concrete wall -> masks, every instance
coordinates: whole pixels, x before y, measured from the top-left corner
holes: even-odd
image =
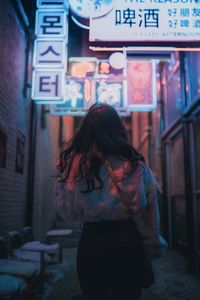
[[[45,114],[45,128],[42,128],[41,123],[42,111],[42,107],[38,105],[38,117],[37,132],[36,149],[35,172],[34,198],[34,202],[33,223],[34,233],[36,237],[43,240],[45,236],[46,231],[53,227],[56,220],[56,206],[54,192],[54,185],[56,178],[54,177],[57,173],[56,168],[56,163],[58,159],[60,150],[59,139],[58,141],[59,133],[59,117],[55,116],[50,116],[49,114]]]

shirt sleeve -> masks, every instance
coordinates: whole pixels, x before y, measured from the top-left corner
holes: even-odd
[[[151,260],[161,257],[164,252],[167,248],[167,242],[161,237],[159,232],[160,230],[160,218],[157,197],[157,192],[156,183],[153,175],[150,169],[147,164],[144,164],[143,169],[143,174],[138,184],[137,192],[136,192],[132,201],[132,216],[136,224],[136,226],[141,236],[143,242],[144,248],[145,253],[147,257],[151,258]]]
[[[68,220],[75,220],[79,219],[81,214],[80,209],[77,208],[77,190],[75,186],[76,185],[70,185],[64,182],[57,181],[56,183],[57,201],[59,200],[60,203],[65,203],[66,212],[66,216]]]

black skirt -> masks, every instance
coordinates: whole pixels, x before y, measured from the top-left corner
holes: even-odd
[[[80,284],[86,299],[121,299],[139,299],[142,289],[150,286],[153,284],[154,278],[152,267],[147,261],[145,257],[142,242],[140,236],[132,219],[118,221],[109,220],[96,222],[85,222],[83,228],[79,244],[77,258],[77,268]]]

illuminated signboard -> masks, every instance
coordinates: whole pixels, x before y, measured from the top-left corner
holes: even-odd
[[[63,70],[61,69],[36,69],[33,73],[32,99],[35,100],[40,100],[40,104],[51,102],[49,103],[62,103],[63,101],[64,80],[65,74]]]
[[[62,67],[49,69],[44,66],[42,69],[36,68],[34,72],[33,80],[34,84],[32,94],[32,99],[40,99],[40,103],[44,103],[55,104],[53,114],[78,115],[79,110],[81,116],[83,111],[87,111],[92,104],[96,102],[107,103],[115,108],[119,114],[125,116],[132,111],[150,111],[156,108],[156,65],[155,60],[145,60],[141,61],[131,60],[127,60],[124,68],[116,70],[119,73],[115,74],[115,70],[110,64],[109,59],[98,60],[95,58],[69,58],[68,75],[67,77],[65,71]],[[44,49],[38,52],[38,58],[44,53]],[[45,48],[48,46],[49,40]]]
[[[63,106],[64,108],[70,110],[75,109],[88,109],[94,102],[94,96],[93,98],[94,90],[94,82],[91,80],[87,78],[79,79],[76,78],[72,79],[72,76],[71,78],[66,80],[65,84],[64,101]]]
[[[128,110],[133,111],[147,111],[154,110],[156,107],[156,70],[155,61],[128,61],[127,70],[127,104]]]
[[[79,26],[85,29],[89,29],[89,22],[90,16],[92,11],[93,16],[97,17],[102,16],[108,13],[113,7],[113,0],[92,0],[94,1],[88,0],[83,0],[85,1],[79,0],[69,0],[69,8],[70,6],[72,20]]]
[[[111,81],[101,80],[96,82],[96,100],[97,102],[106,103],[110,105],[111,105],[117,109],[119,108],[123,108],[124,107],[124,103],[123,98],[124,100],[123,86],[123,82],[117,82]]]
[[[73,109],[71,108],[78,109],[76,108],[84,109],[84,82],[82,81],[68,80],[65,85],[64,104],[63,104],[66,109]]]
[[[90,78],[85,78],[84,81],[84,95],[85,105],[85,109],[88,109],[93,103],[94,105],[95,99],[95,94],[94,96],[95,90],[95,81]]]
[[[36,23],[35,32],[37,36],[42,38],[45,37],[58,37],[56,38],[65,37],[67,34],[66,12],[66,11],[61,9],[59,10],[54,10],[40,9],[36,11]]]
[[[110,76],[108,75],[118,76],[123,75],[123,68],[119,69],[114,69],[111,65],[109,61],[110,60],[99,60],[98,69],[98,74],[101,75]]]
[[[94,17],[105,15],[113,8],[113,0],[92,0],[94,1],[88,0],[83,0],[85,1],[77,0],[69,0],[69,4],[70,8],[72,11],[73,12],[79,16],[85,18],[89,18],[92,10]]]
[[[109,13],[104,16],[96,17],[95,15],[90,17],[90,41],[200,41],[200,1],[194,0],[129,0],[118,0],[113,1],[114,5],[113,9]]]
[[[37,7],[40,8],[54,9],[55,8],[64,8],[68,6],[68,1],[66,0],[37,0]]]
[[[38,0],[37,3],[38,10],[36,12],[36,19],[35,34],[36,38],[34,44],[33,65],[34,69],[32,79],[32,99],[36,101],[38,104],[53,103],[63,103],[64,99],[64,84],[66,68],[67,54],[67,49],[68,35],[67,31],[68,27],[67,18],[67,1],[61,0],[50,1],[44,0]]]
[[[109,60],[107,60],[99,62],[98,71],[98,73],[102,75],[103,73],[103,75],[107,75],[111,73],[111,67],[109,62],[107,61]]]
[[[54,68],[64,68],[66,65],[66,44],[64,40],[54,39],[38,39],[35,41],[34,48],[34,56],[33,63],[34,67]]]
[[[89,58],[85,57],[81,58],[77,57],[70,57],[69,59],[68,68],[68,72],[69,76],[75,77],[79,77],[94,76],[96,73],[97,63],[97,59],[95,58]]]

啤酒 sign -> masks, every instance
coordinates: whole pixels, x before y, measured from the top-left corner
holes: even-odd
[[[105,15],[100,15],[99,17],[91,16],[90,21],[90,41],[169,41],[200,41],[200,1],[196,0],[115,0],[114,2],[113,9]]]

